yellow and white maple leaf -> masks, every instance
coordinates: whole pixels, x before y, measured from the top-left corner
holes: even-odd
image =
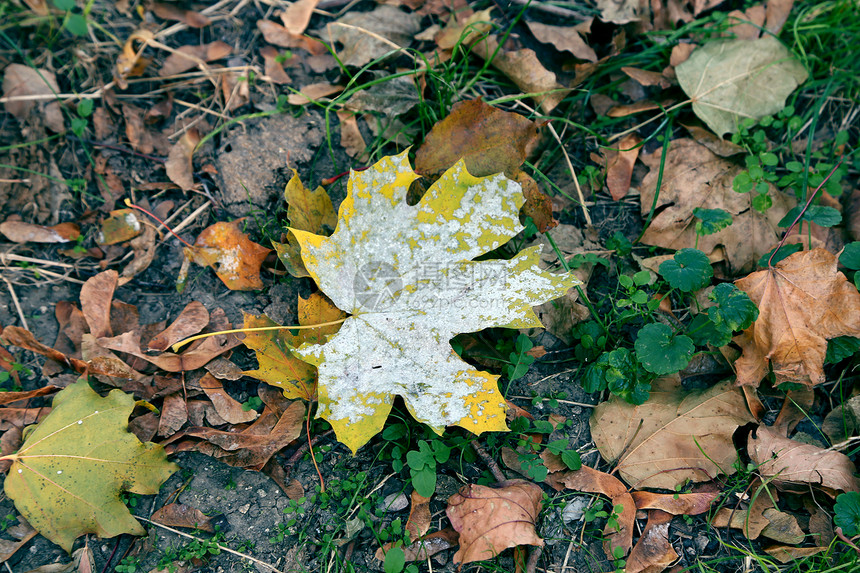
[[[385,158],[363,172],[351,172],[347,196],[340,208],[336,230],[329,238],[291,228],[300,245],[303,261],[311,277],[336,306],[351,315],[325,344],[303,345],[295,353],[318,368],[319,415],[331,423],[340,441],[355,451],[382,429],[396,396],[401,396],[413,417],[440,432],[448,425],[459,425],[475,433],[505,430],[505,402],[497,386],[498,376],[475,369],[454,353],[449,340],[457,334],[492,327],[525,328],[542,326],[531,307],[561,296],[581,282],[571,275],[555,275],[538,268],[540,247],[528,248],[509,260],[472,260],[501,246],[523,229],[517,217],[524,200],[520,185],[503,176],[475,177],[468,173],[462,160],[442,175],[414,207],[406,202],[409,185],[419,177],[411,168],[405,153]]]

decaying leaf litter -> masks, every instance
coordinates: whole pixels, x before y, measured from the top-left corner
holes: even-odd
[[[857,343],[855,269],[860,268],[852,185],[857,180],[850,84],[830,107],[806,48],[772,36],[794,17],[800,25],[822,15],[780,0],[738,10],[718,2],[616,3],[563,7],[422,2],[362,3],[341,14],[339,3],[309,0],[258,11],[243,2],[222,2],[201,10],[158,2],[140,6],[31,2],[8,9],[15,25],[5,29],[3,156],[4,298],[2,448],[11,515],[2,551],[14,568],[70,559],[46,538],[75,553],[70,567],[239,568],[243,557],[225,558],[216,544],[163,537],[73,540],[79,535],[155,532],[154,524],[206,531],[263,570],[399,570],[415,566],[447,570],[492,557],[503,568],[651,571],[730,562],[739,556],[719,543],[748,544],[777,563],[823,554],[831,563],[851,556],[852,492],[857,492],[851,366]],[[593,353],[622,309],[633,306],[650,317],[634,340]],[[103,401],[125,404],[99,434],[129,444],[104,457],[86,443]],[[122,463],[113,454],[131,455],[147,474],[109,484],[110,468],[78,497],[88,473]],[[85,520],[77,509],[47,513],[34,484],[44,487],[53,510],[69,494],[106,513]],[[189,336],[239,328],[295,325],[301,328],[208,336],[179,351],[169,347]],[[694,25],[657,53],[639,39],[684,24]],[[789,129],[785,142],[745,121],[770,117]],[[25,39],[44,29],[51,60],[27,51]],[[83,58],[94,37],[108,32],[114,46]],[[430,526],[428,514],[446,509],[447,520]],[[806,206],[807,193],[821,187],[825,194]],[[588,102],[571,89],[584,86],[594,92]],[[857,18],[855,6],[829,6]],[[770,255],[784,234],[789,247]]]

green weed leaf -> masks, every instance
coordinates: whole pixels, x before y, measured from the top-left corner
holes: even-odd
[[[836,503],[834,507],[834,522],[837,526],[842,528],[844,534],[850,537],[855,535],[860,534],[860,493],[856,492],[848,492],[840,494],[836,498]]]
[[[843,251],[839,257],[839,262],[846,267],[853,270],[860,270],[860,242],[852,242],[845,245]]]
[[[634,345],[637,359],[647,371],[660,375],[664,375],[678,372],[689,364],[694,350],[693,341],[687,336],[674,334],[670,327],[661,323],[650,323],[640,329]]]
[[[392,547],[385,553],[385,557],[383,567],[385,573],[400,573],[403,571],[406,562],[405,557],[405,553],[401,547]]]
[[[781,246],[771,262],[772,265],[775,265],[789,256],[802,250],[802,245],[798,244],[789,244]],[[774,248],[759,259],[758,264],[759,267],[768,267],[768,261],[776,249]]]
[[[825,362],[832,364],[839,362],[852,355],[860,349],[860,338],[848,336],[841,336],[829,340],[826,353]]]
[[[731,214],[722,209],[707,209],[697,207],[693,209],[693,216],[699,219],[696,224],[696,234],[703,236],[712,234],[718,232],[732,224],[733,220]]]
[[[709,284],[713,275],[713,270],[706,254],[697,249],[684,248],[676,252],[673,259],[665,261],[659,267],[660,274],[664,277],[671,286],[685,292],[691,292],[703,288]]]
[[[716,325],[725,324],[729,332],[745,330],[758,318],[759,310],[746,293],[737,288],[733,283],[721,283],[714,288],[708,298],[716,302],[716,306],[708,308],[708,316]]]
[[[697,346],[704,346],[710,344],[716,347],[720,347],[724,346],[730,342],[732,337],[732,331],[723,323],[717,324],[704,313],[700,313],[693,318],[687,330],[687,334]]]

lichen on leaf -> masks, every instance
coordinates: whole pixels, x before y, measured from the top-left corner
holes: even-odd
[[[5,492],[14,502],[17,509],[42,535],[70,552],[75,538],[86,533],[94,533],[101,537],[111,537],[126,533],[144,535],[145,531],[120,499],[120,492],[127,491],[142,494],[156,494],[161,484],[179,467],[167,461],[163,447],[150,442],[142,443],[128,429],[128,418],[134,407],[134,397],[115,389],[103,398],[92,390],[85,378],[61,391],[54,399],[52,412],[39,425],[25,428],[23,445],[17,453],[3,457],[13,461],[4,483]]]
[[[501,175],[477,178],[468,173],[462,160],[442,175],[416,206],[407,205],[406,196],[411,182],[418,178],[404,153],[385,158],[364,172],[352,172],[333,236],[325,237],[291,228],[299,244],[304,263],[311,277],[338,308],[352,314],[325,344],[304,344],[295,353],[318,368],[319,415],[331,423],[339,440],[355,451],[382,428],[396,396],[401,396],[412,415],[440,433],[446,425],[459,425],[475,433],[505,430],[505,402],[497,387],[498,376],[480,371],[458,358],[448,341],[457,334],[492,327],[526,328],[542,326],[531,307],[563,295],[580,281],[570,275],[554,275],[538,268],[540,248],[530,248],[507,260],[472,260],[503,245],[523,229],[517,216],[524,199],[519,185]]]

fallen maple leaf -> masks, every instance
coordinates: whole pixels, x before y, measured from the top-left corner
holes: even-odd
[[[756,272],[735,282],[737,287],[746,292],[759,309],[759,317],[751,326],[734,339],[743,350],[743,354],[735,363],[738,384],[756,386],[767,373],[770,362],[776,377],[776,384],[791,382],[812,386],[825,381],[823,366],[827,348],[827,340],[840,336],[860,336],[860,293],[837,268],[837,258],[823,248],[793,254],[769,269]]]
[[[402,396],[411,415],[440,433],[446,425],[459,425],[475,433],[506,430],[504,400],[497,388],[497,376],[476,370],[456,356],[449,342],[456,333],[496,326],[523,328],[541,326],[531,307],[562,295],[580,282],[572,276],[554,275],[538,268],[540,248],[529,248],[508,261],[473,259],[498,247],[522,230],[517,213],[524,200],[518,185],[501,175],[481,179],[470,175],[461,161],[445,173],[414,207],[406,203],[409,184],[416,179],[405,153],[385,158],[363,172],[352,172],[335,233],[329,238],[294,229],[308,273],[337,307],[352,314],[324,345],[304,345],[295,352],[319,369],[319,415],[331,423],[339,440],[355,451],[380,431],[397,395]]]
[[[29,433],[19,452],[2,457],[13,461],[4,483],[6,494],[13,500],[18,511],[43,535],[69,552],[76,537],[86,533],[95,533],[102,537],[111,537],[125,533],[144,535],[145,531],[120,499],[120,492],[127,491],[142,494],[156,494],[161,484],[179,467],[168,462],[162,447],[152,443],[143,444],[128,431],[128,418],[134,407],[134,397],[114,389],[104,399],[93,391],[84,378],[55,396],[51,413]]]
[[[230,222],[218,222],[206,228],[198,237],[193,247],[184,249],[187,259],[199,265],[211,267],[230,290],[259,290],[264,286],[260,277],[260,269],[265,258],[271,250],[253,242],[238,229],[241,219]]]
[[[752,207],[752,193],[742,194],[733,190],[732,181],[743,168],[718,156],[702,145],[690,139],[676,139],[671,142],[666,155],[662,181],[654,218],[642,238],[642,243],[676,250],[695,247],[709,255],[720,246],[724,248],[732,274],[753,269],[760,257],[771,250],[781,238],[780,220],[794,205],[795,201],[771,186],[768,193],[774,203],[763,215]],[[692,211],[697,207],[704,209],[721,209],[732,215],[733,223],[719,232],[699,237],[697,244],[696,221]],[[641,207],[643,216],[648,215],[655,196],[662,150],[639,157],[652,170],[644,177],[641,189]]]
[[[243,341],[246,347],[255,350],[259,365],[257,369],[243,372],[246,376],[251,376],[274,386],[280,387],[287,398],[315,399],[316,391],[317,369],[294,354],[293,350],[305,343],[318,344],[323,342],[338,330],[340,325],[334,324],[317,328],[297,330],[295,335],[287,329],[258,332],[247,332]],[[313,293],[307,300],[299,297],[298,308],[299,325],[310,325],[332,322],[346,317],[345,313],[332,305],[328,299],[319,293]],[[253,328],[277,326],[274,322],[264,316],[245,314],[244,328]]]
[[[453,557],[453,562],[463,564],[489,559],[497,555],[507,548],[522,545],[544,546],[544,541],[537,534],[534,527],[542,506],[543,493],[539,485],[523,480],[510,480],[493,487],[468,484],[449,499],[446,513],[453,527],[459,534],[460,547]]]
[[[751,460],[758,465],[757,470],[762,477],[781,490],[805,492],[812,486],[820,488],[832,497],[838,492],[860,491],[860,483],[855,476],[856,468],[847,456],[842,453],[799,442],[776,434],[766,426],[759,426],[755,432],[749,436],[748,449]]]
[[[755,421],[747,408],[742,392],[728,379],[706,390],[684,391],[679,379],[665,378],[654,382],[648,402],[635,406],[615,397],[597,406],[590,419],[590,427],[594,441],[605,460],[618,460],[617,470],[624,480],[636,488],[655,487],[670,489],[689,480],[698,482],[712,479],[721,472],[733,473],[737,455],[731,436],[740,425]]]

